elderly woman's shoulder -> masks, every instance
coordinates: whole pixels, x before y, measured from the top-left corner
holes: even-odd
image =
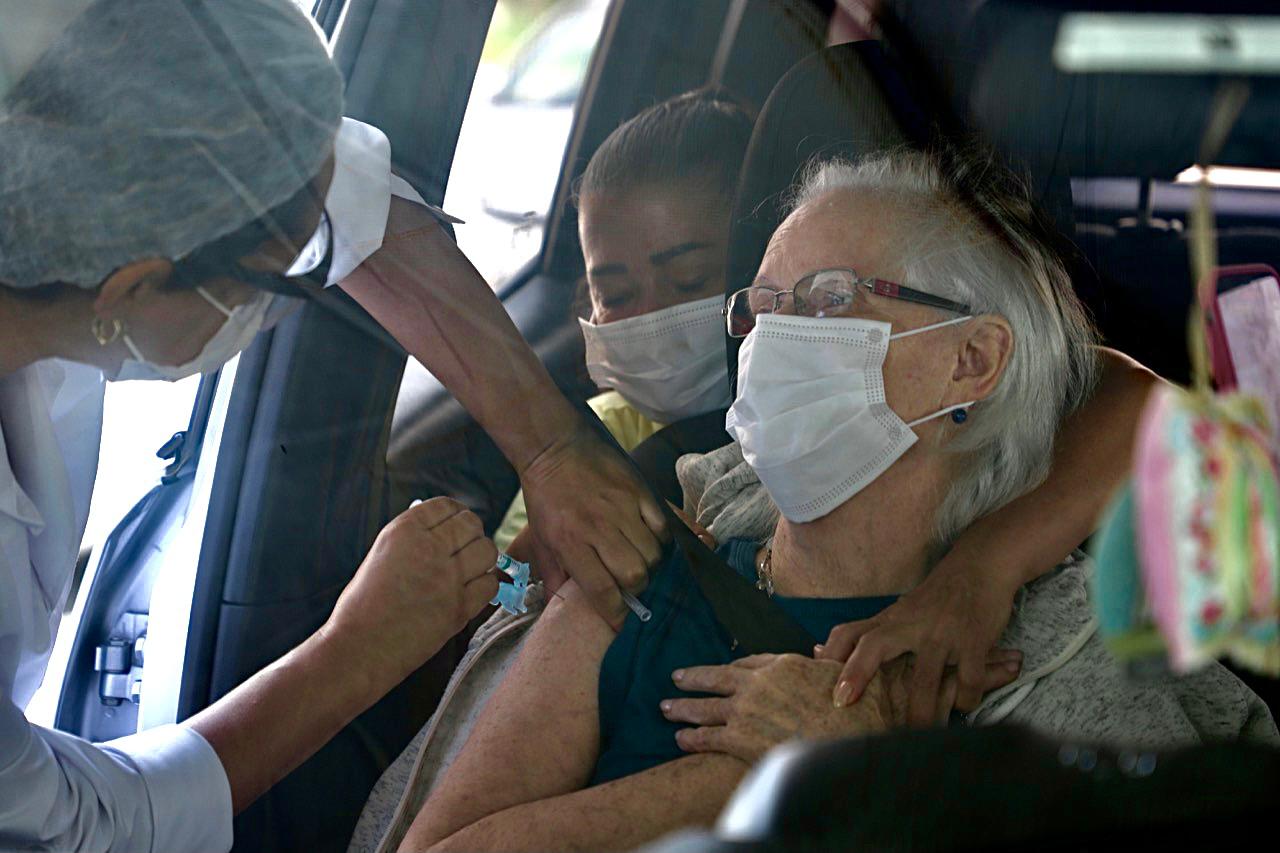
[[[1280,734],[1265,703],[1227,669],[1215,663],[1189,675],[1138,679],[1130,675],[1113,657],[1099,635],[1090,593],[1093,562],[1083,554],[1075,554],[1053,571],[1024,588],[1002,645],[1019,648],[1024,652],[1023,676],[1008,688],[989,697],[973,720],[978,724],[1003,719],[1022,722],[1048,734],[1119,745],[1164,748],[1206,741],[1244,739],[1280,744]]]

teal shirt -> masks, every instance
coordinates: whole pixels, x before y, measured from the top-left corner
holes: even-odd
[[[680,549],[676,548],[654,575],[641,600],[653,611],[653,618],[645,624],[631,613],[603,659],[599,684],[601,750],[591,785],[596,785],[648,769],[686,755],[675,742],[675,732],[687,725],[672,723],[663,717],[658,704],[664,699],[697,696],[675,688],[670,673],[686,666],[727,664],[745,655],[736,649],[699,588]],[[772,600],[813,637],[815,643],[824,642],[834,626],[871,617],[892,604],[897,596],[850,598],[800,598],[776,596]],[[756,581],[755,559],[759,543],[739,539],[729,541],[717,551],[743,577]]]

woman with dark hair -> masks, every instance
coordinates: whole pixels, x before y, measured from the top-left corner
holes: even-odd
[[[641,112],[615,129],[592,156],[576,187],[579,232],[583,251],[588,315],[580,321],[586,345],[586,365],[591,378],[605,391],[587,401],[624,450],[629,451],[667,424],[727,407],[730,401],[721,311],[723,299],[730,209],[754,121],[751,114],[720,89],[699,89],[668,99]],[[522,495],[518,495],[494,538],[498,548],[506,549],[527,524]],[[527,540],[516,544],[512,554],[525,559],[533,550]]]

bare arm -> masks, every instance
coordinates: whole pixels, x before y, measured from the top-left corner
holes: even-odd
[[[393,197],[384,244],[340,285],[446,386],[495,441],[518,471],[522,471],[539,453],[576,428],[579,415],[558,390],[544,366],[528,346],[487,283],[424,207]],[[536,417],[511,417],[513,412],[536,413]]]
[[[600,737],[597,694],[601,662],[615,633],[588,605],[574,582],[569,581],[559,590],[564,597],[552,600],[526,643],[515,666],[487,704],[465,746],[420,811],[401,845],[402,853],[427,850],[588,850],[629,849],[680,827],[710,824],[750,765],[730,755],[699,755],[674,761],[625,778],[585,789],[599,756]]]
[[[710,826],[748,769],[748,764],[726,755],[697,755],[654,767],[640,773],[591,788],[507,809],[474,823],[429,849],[433,851],[548,851],[552,850],[593,851],[631,849],[685,826]],[[413,851],[421,848],[404,845],[401,851]]]
[[[599,730],[597,693],[601,661],[615,633],[589,605],[576,583],[568,582],[559,590],[562,597],[551,600],[526,642],[515,665],[488,702],[462,750],[414,820],[401,849],[421,850],[492,814],[519,805],[575,792],[588,783],[599,753]]]
[[[343,288],[442,382],[494,440],[520,476],[531,524],[562,566],[573,566],[573,575],[603,618],[618,626],[627,614],[618,587],[639,593],[647,581],[647,570],[659,557],[666,522],[660,507],[620,454],[600,440],[560,392],[543,365],[520,334],[492,290],[426,209],[393,197],[383,246],[341,283]]]
[[[1093,532],[1104,509],[1129,472],[1135,431],[1149,392],[1161,380],[1147,368],[1115,350],[1099,348],[1104,373],[1095,395],[1063,425],[1056,445],[1053,466],[1047,479],[1040,487],[970,526],[954,545],[947,559],[966,562],[970,565],[989,565],[996,578],[1013,591],[1049,571]],[[1025,535],[1034,530],[1038,535]]]
[[[406,511],[383,530],[325,625],[303,643],[187,722],[213,747],[227,774],[234,812],[241,811],[424,662],[484,606],[496,591],[497,582],[489,572],[497,555],[478,518],[451,499],[437,498]]]

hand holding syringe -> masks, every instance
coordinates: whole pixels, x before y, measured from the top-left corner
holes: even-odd
[[[529,564],[517,560],[500,551],[493,571],[500,581],[498,593],[489,603],[500,606],[507,612],[514,615],[525,614],[528,610],[526,601],[531,572]],[[622,599],[642,622],[648,622],[652,617],[651,611],[633,595],[621,589]],[[410,506],[418,505],[422,500],[414,500]]]
[[[494,571],[500,575],[499,593],[490,603],[501,605],[509,613],[516,614],[528,612],[525,601],[530,575],[530,565],[514,559],[504,553],[500,553]],[[623,600],[642,622],[648,622],[652,617],[651,611],[633,595],[625,591],[621,591]]]

